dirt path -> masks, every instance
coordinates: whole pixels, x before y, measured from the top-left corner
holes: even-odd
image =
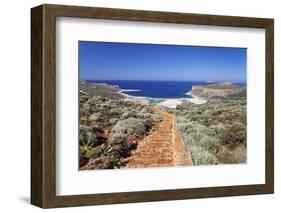
[[[143,141],[139,143],[137,150],[133,153],[126,167],[129,168],[160,167],[177,166],[188,166],[193,165],[191,154],[187,151],[182,139],[181,135],[176,129],[176,119],[174,115],[168,113],[163,111],[157,107],[153,109],[163,116],[163,120],[160,124],[158,130],[154,131],[149,135],[145,137]]]

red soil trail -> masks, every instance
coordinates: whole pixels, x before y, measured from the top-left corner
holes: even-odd
[[[160,124],[158,130],[154,131],[149,135],[145,137],[143,141],[139,142],[138,148],[132,155],[126,167],[130,168],[160,167],[181,166],[189,166],[193,165],[193,162],[191,156],[183,142],[181,135],[176,129],[176,120],[175,116],[164,111],[163,111],[158,107],[153,107],[154,111],[158,112],[163,118],[163,120]]]

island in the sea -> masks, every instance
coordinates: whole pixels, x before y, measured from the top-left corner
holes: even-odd
[[[80,170],[124,168],[135,168],[181,166],[228,164],[246,163],[247,156],[246,133],[246,84],[236,84],[229,82],[214,83],[194,82],[160,82],[155,86],[153,82],[141,83],[147,87],[136,88],[130,87],[130,82],[102,82],[80,81],[79,89],[80,123],[80,135],[79,139],[80,155]],[[155,91],[155,88],[163,88],[163,91]],[[170,93],[171,90],[177,93]]]

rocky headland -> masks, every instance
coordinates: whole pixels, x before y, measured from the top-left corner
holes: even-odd
[[[225,82],[227,83],[209,84],[205,85],[201,85],[193,86],[191,92],[190,90],[189,94],[192,95],[205,98],[228,97],[227,96],[240,93],[244,90],[245,90],[245,88],[231,83]]]
[[[85,94],[91,96],[96,96],[98,95],[103,97],[114,98],[122,98],[124,97],[121,93],[120,95],[121,90],[118,85],[111,85],[103,83],[89,83],[84,81],[80,81],[79,90],[80,88],[80,93]]]

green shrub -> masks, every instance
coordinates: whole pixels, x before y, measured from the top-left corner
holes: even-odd
[[[216,134],[215,130],[212,129],[198,123],[193,123],[192,126],[194,131],[199,132],[205,135],[213,136],[217,135]]]
[[[234,146],[241,144],[247,145],[246,144],[246,126],[241,123],[236,123],[227,126],[219,132],[219,136],[222,141],[223,145],[227,145]]]
[[[122,110],[117,108],[114,108],[108,111],[110,112],[108,114],[112,116],[117,116],[121,114],[122,114]]]
[[[152,117],[153,114],[149,112],[145,113],[142,113],[142,118],[147,118],[145,119],[149,118],[153,118]]]
[[[108,102],[104,102],[100,104],[100,108],[105,109],[111,108],[110,104]]]
[[[153,114],[148,112],[141,112],[143,111],[139,112],[138,111],[137,116],[138,118],[147,119],[151,118]]]
[[[113,134],[109,139],[109,143],[113,144],[117,144],[126,143],[128,142],[128,140],[127,136],[123,134],[120,134],[116,133],[118,134]]]
[[[136,144],[130,141],[126,135],[125,134],[121,134],[115,133],[110,137],[109,142],[110,149],[109,150],[109,156],[111,156],[113,158],[119,159],[123,157],[124,158],[128,157],[128,156],[131,151],[131,150],[136,148]]]
[[[99,147],[93,148],[85,152],[84,157],[89,158],[96,158],[100,157],[103,152],[103,150],[101,150],[105,147],[100,146]]]
[[[195,146],[199,146],[209,151],[217,152],[221,145],[221,143],[219,139],[215,137],[210,136],[201,134],[202,133],[193,133],[189,134],[183,134],[183,138],[184,142],[186,145]]]
[[[79,105],[80,111],[82,110],[83,111],[90,111],[90,106],[86,105],[85,107],[85,104],[81,104]]]
[[[207,151],[203,148],[199,146],[189,146],[189,150],[190,150],[192,156],[193,162],[196,165],[209,165],[218,164],[218,162],[215,156],[209,152]]]
[[[194,139],[194,138],[189,135],[184,133],[183,135],[182,133],[182,137],[184,142],[187,146],[191,145],[190,146],[194,145],[195,147],[196,143]]]
[[[95,100],[90,98],[85,102],[85,105],[91,106],[91,105],[95,104]]]
[[[180,123],[187,123],[188,121],[184,116],[178,115],[177,118],[177,122]],[[180,114],[179,112],[178,114]]]
[[[135,118],[127,118],[129,119],[118,121],[116,124],[112,129],[115,133],[119,133],[133,135],[144,135],[146,131],[145,130],[145,126],[143,122],[142,121]]]
[[[108,120],[110,121],[109,122],[111,125],[115,125],[118,120],[117,118],[112,118]]]
[[[98,140],[95,133],[92,132],[90,128],[83,125],[80,125],[79,138],[80,150],[81,148],[82,152],[86,152],[90,150],[93,147],[98,144]]]
[[[144,108],[141,109],[140,113],[146,113],[150,111],[148,109],[144,107]]]
[[[209,128],[215,130],[216,133],[224,129],[225,125],[221,122],[218,123],[214,125],[209,126]]]
[[[100,121],[102,117],[101,113],[94,113],[90,115],[88,119],[90,119],[88,120],[92,122],[99,121]]]
[[[246,147],[241,144],[241,145],[238,146],[234,148],[233,149],[227,146],[223,147],[218,153],[217,156],[219,160],[225,164],[233,164],[242,163],[246,163],[247,157],[247,151]]]
[[[206,135],[199,131],[194,131],[188,134],[194,139],[195,143],[199,145],[200,141],[200,140]]]
[[[181,122],[177,124],[177,130],[183,133],[190,133],[191,129],[192,129],[192,125],[187,121],[185,122]]]
[[[177,128],[182,134],[183,140],[187,147],[190,149],[194,163],[194,164],[198,165],[203,164],[216,164],[217,162],[215,156],[209,152],[217,153],[221,145],[220,140],[213,135],[217,135],[216,134],[215,130],[207,127],[196,122],[193,122],[188,120],[181,116],[180,115],[177,119]]]
[[[126,111],[122,114],[122,118],[125,119],[132,117],[136,117],[136,112],[134,111]]]
[[[200,146],[215,153],[218,152],[218,151],[221,146],[220,140],[218,138],[210,136],[204,135],[206,136],[203,136],[199,142],[200,143],[199,146]]]
[[[154,122],[162,122],[163,120],[162,116],[158,114],[152,114],[151,117]]]

